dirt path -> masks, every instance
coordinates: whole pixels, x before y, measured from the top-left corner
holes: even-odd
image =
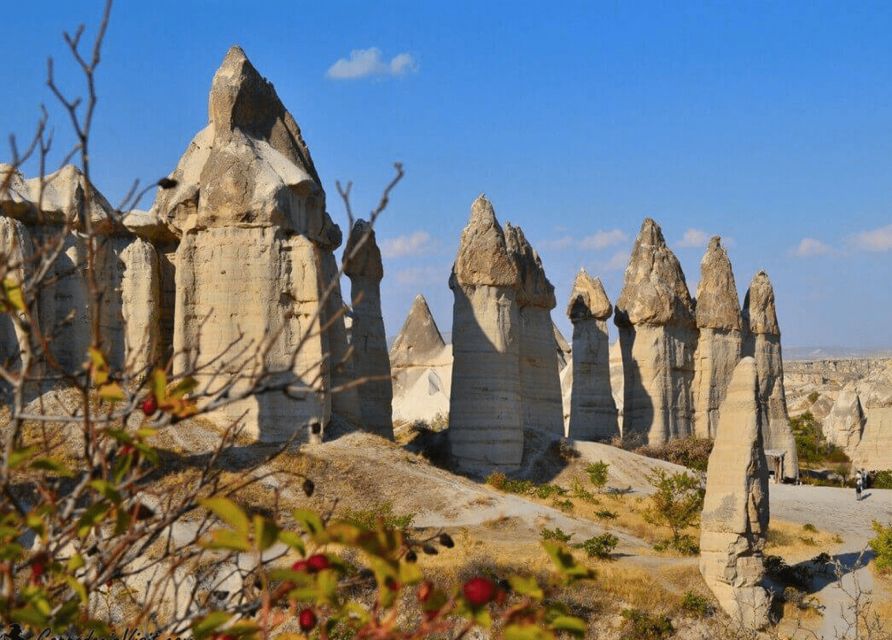
[[[864,555],[860,565],[859,559],[873,533],[871,527],[872,520],[888,523],[892,522],[892,490],[871,489],[865,492],[864,500],[857,502],[853,489],[784,485],[770,485],[770,500],[772,516],[799,523],[811,523],[820,529],[839,534],[844,541],[833,554],[846,570],[840,585],[835,581],[818,585],[817,597],[825,607],[820,634],[824,639],[845,638],[851,616],[847,613],[852,598],[846,593],[853,593],[858,590],[869,591],[875,587],[871,571],[864,565],[871,556],[869,552]]]

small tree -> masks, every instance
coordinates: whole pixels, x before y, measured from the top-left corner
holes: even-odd
[[[869,541],[869,545],[876,555],[876,567],[878,571],[885,572],[892,571],[892,524],[885,526],[876,521],[872,521],[872,528],[877,535]]]
[[[648,476],[648,480],[655,489],[655,493],[651,497],[650,509],[644,513],[645,519],[652,524],[665,526],[672,530],[672,537],[668,544],[677,550],[687,553],[693,550],[690,537],[683,534],[684,530],[697,524],[703,505],[704,491],[698,478],[685,472],[669,473],[661,469],[656,469]]]
[[[609,464],[602,461],[599,461],[588,465],[585,470],[588,475],[591,482],[600,493],[602,491],[608,480],[608,476]]]

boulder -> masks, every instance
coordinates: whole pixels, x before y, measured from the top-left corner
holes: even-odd
[[[856,448],[860,442],[866,421],[861,402],[854,384],[849,384],[840,391],[828,415],[822,424],[822,431],[827,441],[843,449],[850,458],[854,455]]]
[[[351,334],[352,357],[357,380],[362,381],[358,388],[361,424],[365,429],[388,438],[393,438],[392,402],[393,398],[391,370],[381,307],[380,283],[383,278],[383,265],[374,230],[370,224],[360,219],[355,221],[344,250],[345,273],[351,280],[351,294],[353,306]]]
[[[624,385],[623,420],[623,439],[631,444],[663,445],[671,439],[687,437],[692,433],[692,391],[694,354],[697,338],[693,303],[679,262],[667,246],[660,227],[648,217],[642,225],[625,272],[624,285],[616,306],[615,317],[622,353]]]
[[[573,325],[572,369],[573,373],[570,416],[568,436],[576,440],[609,441],[620,435],[617,419],[617,411],[611,391],[609,363],[609,347],[607,321],[613,310],[599,278],[591,278],[583,268],[576,276],[567,309],[567,314]]]
[[[783,382],[783,363],[779,328],[776,312],[774,289],[765,271],[759,271],[753,278],[745,297],[742,314],[744,331],[743,355],[754,357],[758,379],[761,417],[760,421],[765,449],[783,454],[784,460],[782,474],[787,479],[798,478],[799,469],[795,439],[790,428]]]
[[[449,283],[454,295],[453,324],[453,364],[449,418],[449,439],[452,455],[458,467],[470,471],[481,471],[494,468],[508,470],[518,468],[522,462],[524,420],[520,373],[521,318],[517,299],[521,284],[516,262],[508,250],[504,233],[491,204],[483,195],[472,204],[470,219],[463,232]]]
[[[762,583],[765,572],[763,554],[769,522],[768,470],[762,439],[756,365],[752,357],[745,357],[735,368],[722,403],[714,446],[708,461],[706,488],[701,523],[700,556],[700,572],[722,608],[744,629],[761,629],[768,624],[770,598]]]
[[[699,334],[694,360],[693,400],[694,404],[694,434],[701,438],[714,438],[718,424],[720,406],[732,374],[740,357],[742,343],[741,314],[736,285],[730,261],[719,237],[713,237],[701,262],[701,278],[697,289],[695,318]]]

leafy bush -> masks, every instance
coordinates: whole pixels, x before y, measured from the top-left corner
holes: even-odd
[[[343,521],[365,529],[374,530],[379,522],[386,528],[405,531],[411,528],[415,514],[394,514],[392,502],[384,502],[363,510],[347,510],[342,517]]]
[[[552,502],[552,506],[564,512],[568,513],[573,512],[574,508],[575,508],[573,503],[569,498],[561,499],[555,498]]]
[[[803,530],[812,533],[817,533],[817,529],[814,524],[809,523],[805,523],[802,527]]]
[[[892,469],[888,470],[882,470],[870,475],[870,486],[879,489],[892,489]]]
[[[565,543],[569,542],[573,534],[568,534],[558,527],[554,529],[543,528],[540,534],[543,540],[554,540],[558,542]]]
[[[820,398],[820,394],[816,391],[811,392],[807,397],[808,399],[810,404],[814,404]]]
[[[887,527],[876,521],[872,521],[872,527],[876,535],[870,540],[868,544],[875,554],[876,568],[882,572],[892,572],[892,522]]]
[[[616,512],[611,511],[607,509],[603,509],[598,511],[594,514],[598,519],[605,520],[612,520],[618,517]]]
[[[600,492],[606,484],[608,480],[608,476],[609,464],[599,460],[598,462],[592,463],[586,466],[585,470],[588,475],[591,482],[596,488]]]
[[[582,543],[576,546],[586,552],[589,557],[608,558],[617,545],[619,541],[617,537],[609,533],[605,533],[586,540]]]
[[[820,423],[811,412],[807,411],[799,416],[790,418],[789,423],[797,444],[797,452],[800,462],[816,465],[832,463],[844,463],[850,460],[843,450],[829,442],[825,439]]]
[[[714,614],[714,608],[708,598],[699,594],[690,591],[686,591],[682,599],[681,608],[692,615],[701,618]]]
[[[661,640],[671,637],[674,632],[674,628],[668,616],[659,616],[636,609],[624,609],[621,614],[625,620],[623,628],[622,640]]]
[[[672,539],[666,544],[682,553],[690,553],[697,545],[691,540],[686,540],[683,534],[684,530],[695,525],[698,521],[703,506],[704,492],[699,479],[684,472],[668,473],[661,469],[656,469],[647,478],[656,491],[650,498],[650,507],[644,514],[645,520],[651,523],[668,527],[672,532]]]
[[[691,437],[672,440],[662,446],[643,446],[635,449],[635,453],[649,457],[663,460],[684,466],[697,471],[706,472],[709,457],[714,443],[711,439],[703,439]]]
[[[557,485],[551,484],[544,484],[538,485],[529,480],[512,479],[502,472],[493,472],[486,478],[485,482],[496,489],[509,493],[534,496],[543,499],[555,496],[561,496],[567,493],[566,489]]]
[[[599,504],[599,500],[589,491],[583,487],[579,480],[574,479],[571,489],[571,495],[573,498],[580,499],[592,504]]]

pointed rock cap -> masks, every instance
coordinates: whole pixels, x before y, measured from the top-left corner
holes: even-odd
[[[616,305],[615,322],[618,326],[641,325],[657,326],[668,325],[694,326],[693,304],[682,269],[676,257],[667,246],[660,227],[650,218],[646,218],[636,239],[630,260],[625,272],[624,286]]]
[[[506,244],[509,252],[515,260],[520,278],[521,289],[518,296],[518,302],[520,306],[533,306],[552,309],[557,305],[553,287],[546,275],[540,257],[530,244],[519,226],[514,226],[507,222],[505,228]]]
[[[383,268],[381,255],[372,224],[362,219],[356,219],[347,241],[344,251],[345,266],[344,271],[349,278],[364,278],[379,281],[383,278]],[[357,254],[351,258],[349,258],[355,249]]]
[[[427,366],[439,363],[446,345],[438,328],[424,297],[420,294],[415,297],[408,315],[390,350],[390,358],[391,366],[395,368],[409,366]]]
[[[209,97],[209,125],[195,136],[170,177],[174,184],[173,188],[159,189],[152,212],[178,236],[191,230],[215,227],[280,227],[289,232],[304,235],[325,249],[334,249],[341,244],[341,231],[325,211],[325,193],[297,123],[279,99],[273,86],[258,73],[240,48],[232,47],[214,76]]]
[[[601,282],[599,278],[592,278],[583,267],[577,274],[574,283],[567,308],[567,314],[571,321],[575,322],[592,318],[599,320],[606,320],[612,313],[613,309]]]
[[[767,274],[763,269],[756,273],[751,282],[744,301],[743,316],[744,323],[749,332],[753,334],[762,334],[780,336],[780,331],[776,313],[775,296],[772,284]]]
[[[492,286],[518,288],[520,284],[519,275],[515,261],[509,253],[504,232],[497,219],[492,204],[481,194],[472,205],[469,223],[463,230],[457,256],[453,268],[454,279],[459,285],[480,286]]]
[[[105,235],[130,235],[117,217],[112,206],[97,188],[89,182],[76,166],[70,164],[43,177],[42,186],[40,177],[25,179],[9,165],[0,165],[0,187],[7,183],[5,192],[0,193],[0,211],[27,224],[63,224],[72,219],[76,230],[84,231],[86,227],[86,216],[89,216],[94,232]]]
[[[710,241],[706,252],[701,262],[701,276],[697,291],[696,302],[696,321],[699,328],[741,330],[741,313],[736,285],[731,264],[726,251],[721,245],[720,237],[715,236]]]

